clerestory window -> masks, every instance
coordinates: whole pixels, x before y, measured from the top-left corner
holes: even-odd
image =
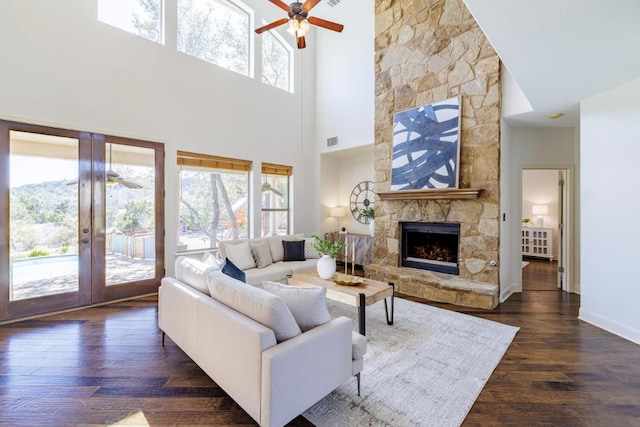
[[[251,49],[250,27],[252,23],[252,11],[237,1],[232,2],[227,0],[178,0],[177,35],[177,47],[179,51],[247,76],[251,75],[250,53]]]
[[[283,40],[281,36],[273,31],[262,34],[262,82],[275,87],[289,92],[293,92],[292,65],[293,50],[291,46]]]
[[[98,19],[103,22],[155,42],[159,43],[163,43],[163,0],[98,0]]]

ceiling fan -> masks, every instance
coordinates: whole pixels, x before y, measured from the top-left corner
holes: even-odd
[[[268,0],[288,13],[289,18],[283,18],[266,25],[255,30],[258,35],[289,22],[289,27],[287,31],[297,38],[297,46],[300,50],[306,47],[305,36],[311,25],[313,25],[334,31],[341,32],[345,26],[333,22],[318,18],[309,16],[308,15],[312,8],[318,4],[321,0],[306,0],[304,3],[300,2],[294,2],[288,5],[281,0]]]
[[[112,144],[109,144],[109,167],[105,174],[105,185],[108,186],[122,185],[124,187],[132,189],[136,189],[143,188],[143,186],[137,183],[123,179],[120,175],[112,169]],[[75,185],[79,184],[77,179],[67,183],[66,185]]]
[[[120,175],[112,169],[112,148],[113,144],[109,144],[109,169],[105,173],[106,180],[105,181],[106,186],[114,186],[119,184],[126,188],[135,189],[143,188],[142,185],[138,184],[134,182],[123,179]]]

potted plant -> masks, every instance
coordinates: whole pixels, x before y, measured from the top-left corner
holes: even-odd
[[[313,246],[316,251],[322,255],[317,264],[317,271],[320,278],[325,279],[331,279],[336,271],[336,263],[335,258],[343,247],[343,243],[331,240],[327,232],[322,239],[317,234],[313,234],[314,242]]]
[[[375,215],[375,211],[373,206],[369,206],[361,210],[361,213],[364,218],[368,219],[369,227],[369,231],[371,236],[374,236],[375,225],[374,224]]]

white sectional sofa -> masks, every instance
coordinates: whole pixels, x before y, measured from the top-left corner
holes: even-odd
[[[163,333],[163,346],[165,334],[191,358],[261,426],[282,426],[300,414],[353,376],[357,376],[357,387],[359,392],[360,373],[363,368],[363,357],[366,352],[366,338],[352,331],[352,321],[344,316],[331,320],[327,311],[322,323],[302,333],[293,317],[294,309],[288,310],[286,299],[260,288],[243,283],[224,274],[215,267],[180,256],[176,262],[176,278],[163,277],[159,291],[158,324]],[[303,309],[305,316],[317,309],[319,300],[315,298],[312,309]],[[270,286],[278,286],[288,293],[290,286],[271,282]],[[326,312],[326,301],[322,299],[322,303]]]
[[[287,276],[299,272],[306,271],[316,268],[317,260],[320,256],[313,248],[313,239],[299,234],[293,235],[283,235],[252,239],[242,239],[228,240],[219,242],[219,255],[222,260],[228,257],[232,262],[246,273],[246,282],[253,285],[260,285],[264,280],[275,281],[283,281]],[[283,241],[304,241],[304,260],[286,261],[285,256]],[[256,248],[269,248],[268,256],[261,260],[255,256]],[[247,253],[251,253],[253,260],[249,259]]]

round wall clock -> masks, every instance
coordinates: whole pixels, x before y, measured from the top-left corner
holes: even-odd
[[[369,219],[363,216],[362,210],[373,206],[374,198],[374,183],[371,181],[362,181],[355,186],[352,191],[350,197],[350,209],[353,216],[358,222],[365,224],[369,224]]]

